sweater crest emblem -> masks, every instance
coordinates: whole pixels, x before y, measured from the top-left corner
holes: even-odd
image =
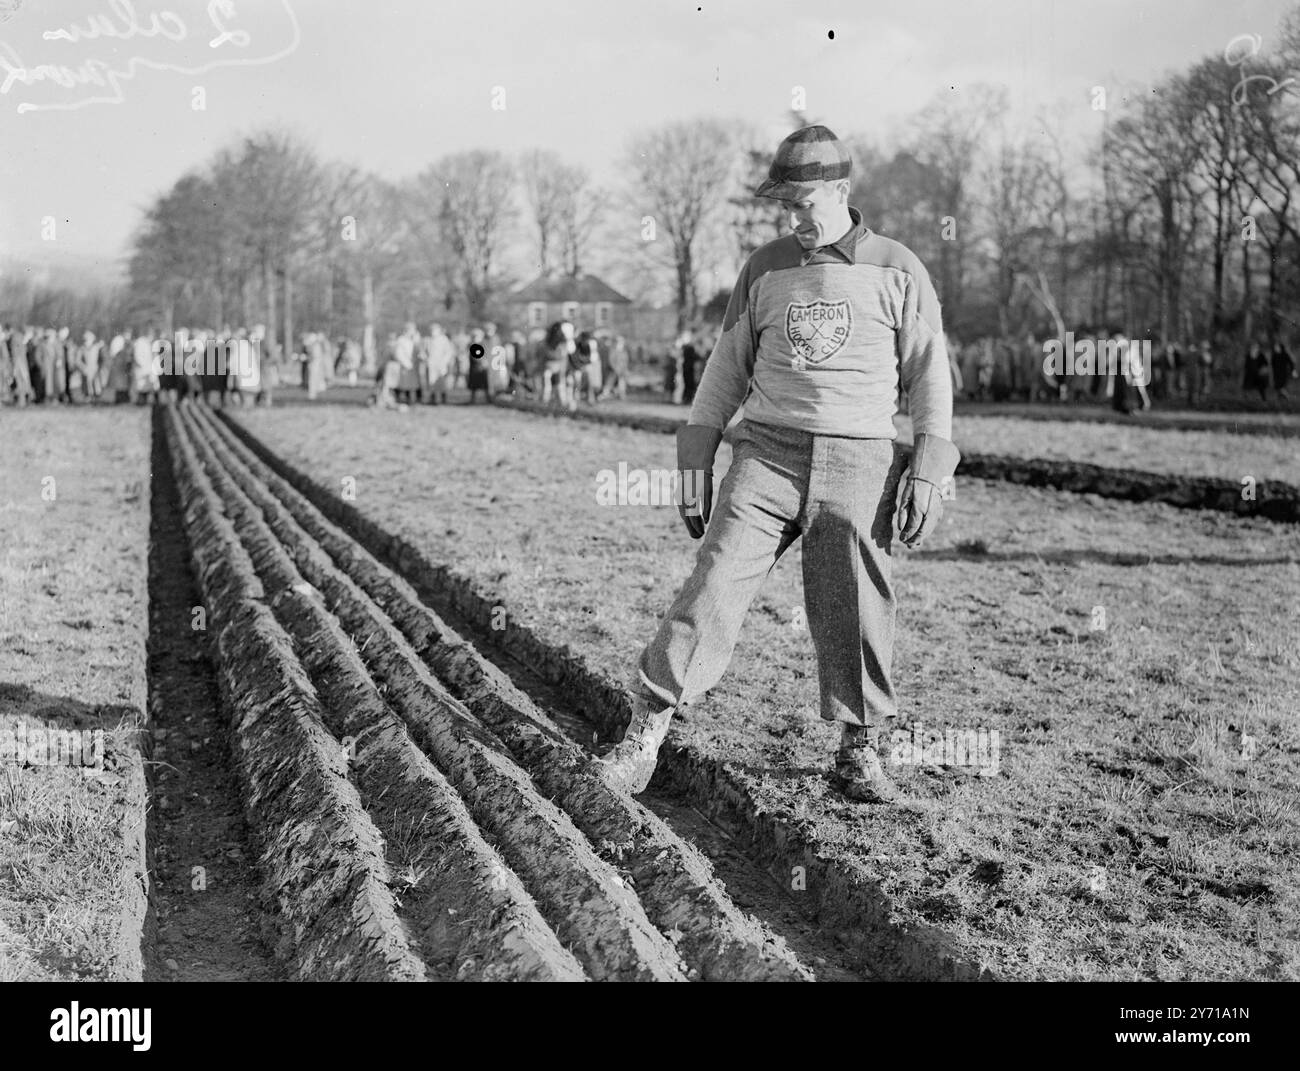
[[[831,302],[821,300],[805,303],[791,303],[786,309],[785,330],[795,358],[814,365],[824,363],[842,349],[850,334],[852,326],[852,317],[849,299]]]

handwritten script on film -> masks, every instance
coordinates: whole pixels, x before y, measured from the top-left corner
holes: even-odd
[[[269,65],[295,52],[301,40],[300,27],[289,0],[235,5],[234,0],[175,0],[167,7],[117,0],[86,4],[86,13],[53,27],[42,21],[41,0],[0,0],[0,23],[7,23],[5,34],[25,33],[24,52],[39,51],[38,62],[26,62],[10,42],[0,39],[0,98],[16,101],[16,112],[73,110],[97,104],[119,104],[126,100],[124,85],[145,69],[193,76],[224,67]],[[254,32],[280,45],[271,52],[254,41]]]

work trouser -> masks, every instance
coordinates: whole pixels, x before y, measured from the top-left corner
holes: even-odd
[[[718,683],[730,660],[746,613],[767,574],[797,538],[804,538],[802,567],[808,627],[816,652],[822,719],[878,728],[897,713],[891,671],[896,602],[891,580],[891,551],[896,492],[908,459],[891,440],[826,436],[744,420],[735,430],[732,465],[722,483],[692,572],[639,661],[641,694],[674,705],[687,705]]]

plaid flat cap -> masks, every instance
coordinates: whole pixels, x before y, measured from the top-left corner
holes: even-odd
[[[821,125],[813,125],[798,130],[786,137],[779,145],[769,171],[769,178],[756,189],[755,196],[779,198],[793,198],[804,195],[813,183],[850,178],[852,161],[848,150],[830,129]]]

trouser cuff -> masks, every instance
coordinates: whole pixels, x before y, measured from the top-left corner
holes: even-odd
[[[660,703],[664,708],[683,706],[670,690],[654,683],[646,674],[643,661],[632,676],[629,682],[629,691],[653,703]]]

